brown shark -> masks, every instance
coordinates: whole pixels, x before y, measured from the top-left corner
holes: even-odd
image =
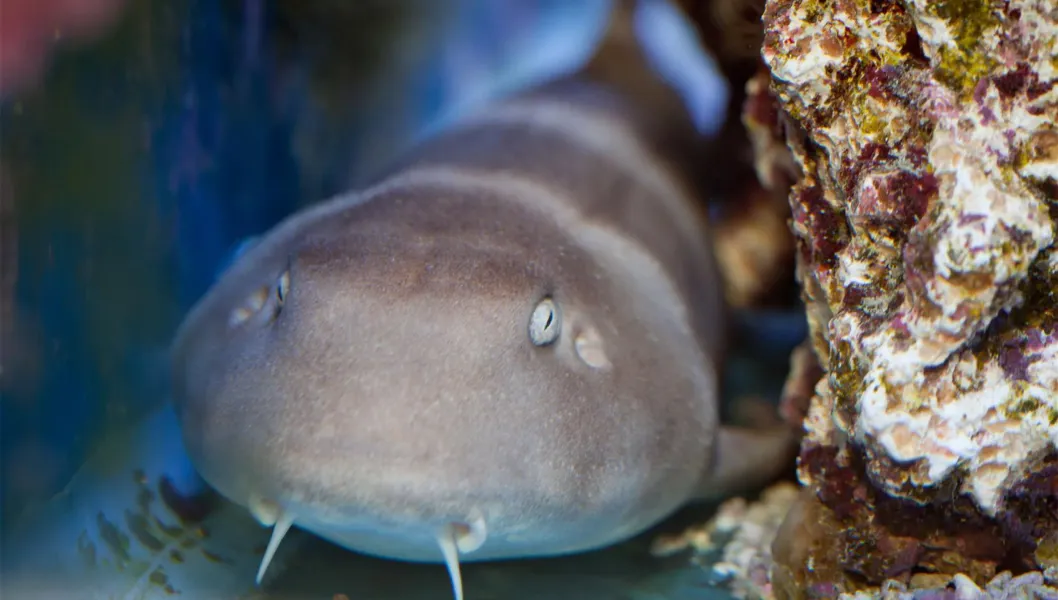
[[[175,402],[188,452],[204,478],[224,496],[247,507],[263,524],[275,527],[258,579],[291,524],[353,550],[392,559],[445,563],[461,599],[460,562],[569,554],[607,546],[642,532],[688,502],[761,483],[789,464],[794,432],[738,430],[719,424],[718,407],[726,312],[702,197],[708,190],[708,142],[696,130],[679,95],[654,73],[636,41],[630,7],[619,7],[596,56],[577,72],[494,102],[424,142],[373,186],[311,207],[280,223],[234,263],[186,317],[174,340]]]

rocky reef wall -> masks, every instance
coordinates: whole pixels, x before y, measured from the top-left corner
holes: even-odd
[[[780,186],[784,172],[796,179],[788,195],[797,250],[797,273],[812,332],[791,373],[787,414],[803,415],[805,432],[798,473],[807,491],[786,529],[791,539],[777,543],[779,597],[828,597],[888,585],[948,581],[956,573],[982,587],[1005,569],[1017,574],[1058,567],[1058,249],[1054,247],[1058,209],[1058,5],[1048,0],[769,0],[764,9],[763,69],[748,83],[743,115],[756,151],[758,177],[764,185]]]

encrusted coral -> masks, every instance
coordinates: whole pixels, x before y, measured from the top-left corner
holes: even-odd
[[[1013,575],[1010,571],[978,573],[973,577],[963,574],[918,573],[910,577],[887,578],[879,586],[869,586],[864,578],[846,578],[840,573],[841,567],[830,563],[813,561],[813,554],[841,552],[847,541],[833,532],[840,529],[840,519],[814,496],[813,491],[782,482],[765,491],[757,501],[750,503],[739,497],[724,503],[709,523],[691,528],[679,535],[657,538],[653,548],[654,555],[664,556],[692,548],[696,561],[704,565],[735,597],[750,600],[768,600],[793,597],[826,600],[1012,600],[1016,599],[1058,600],[1058,532],[1054,532],[1055,541],[1044,548],[1051,558],[1041,560],[1044,569]],[[924,550],[909,537],[892,537],[861,558],[873,560],[876,566],[891,566],[913,561],[924,553],[932,553],[935,559],[946,553],[950,559],[959,560],[960,547]],[[773,554],[781,559],[776,565]],[[869,538],[865,531],[860,538]]]
[[[853,594],[842,594],[839,600],[1010,600],[1021,599],[1044,600],[1058,600],[1058,574],[1036,572],[1028,573],[1015,577],[1010,572],[1004,572],[993,579],[982,589],[966,576],[958,575],[952,578],[936,578],[936,582],[923,579],[924,585],[915,585],[907,586],[895,581],[890,581],[877,593],[860,592]]]
[[[711,572],[739,598],[773,598],[770,573],[773,562],[771,548],[773,539],[801,492],[797,486],[788,482],[781,482],[764,491],[759,500],[751,504],[742,498],[733,498],[721,505],[713,519],[704,525],[690,528],[680,536],[657,538],[653,550],[654,555],[665,555],[691,548],[702,563],[711,563]],[[717,555],[718,560],[703,558],[710,555]]]
[[[765,123],[754,130],[761,180],[782,171],[773,141],[783,136],[801,176],[791,191],[792,225],[798,244],[798,273],[811,325],[811,345],[826,376],[818,381],[807,413],[799,476],[818,497],[832,535],[826,547],[808,550],[807,558],[834,566],[837,579],[820,584],[849,584],[847,591],[921,573],[966,573],[981,586],[1007,566],[1018,572],[1045,567],[1038,553],[1058,526],[1058,251],[1054,249],[1058,201],[1058,8],[1052,0],[772,0],[766,5],[764,55],[772,85],[750,84],[747,123]],[[771,95],[782,109],[774,116],[760,109]]]

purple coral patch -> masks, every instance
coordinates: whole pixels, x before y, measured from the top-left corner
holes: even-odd
[[[1008,343],[1001,350],[999,356],[999,364],[1008,378],[1019,381],[1028,381],[1028,367],[1030,363],[1020,344]]]
[[[843,218],[826,201],[820,188],[816,186],[808,186],[801,189],[793,207],[794,220],[803,225],[811,236],[810,242],[814,261],[832,265],[837,253],[847,245]]]
[[[938,184],[936,177],[929,173],[918,175],[908,171],[901,171],[891,178],[890,185],[892,190],[903,202],[899,202],[899,212],[901,224],[908,226],[914,225],[925,213],[932,198],[937,194]]]
[[[1031,352],[1038,352],[1048,346],[1058,343],[1058,332],[1052,327],[1048,327],[1047,331],[1040,329],[1031,329],[1026,332],[1024,350]]]
[[[1002,97],[1009,99],[1024,93],[1030,101],[1034,100],[1047,93],[1055,84],[1055,80],[1041,83],[1037,73],[1033,71],[1028,64],[1019,63],[1018,67],[1014,70],[992,78],[997,89]]]
[[[1035,75],[1027,64],[1021,62],[1016,69],[995,77],[992,80],[1001,96],[1005,98],[1011,98],[1019,94],[1028,87],[1030,78],[1035,78]]]
[[[885,65],[880,67],[873,63],[867,63],[864,70],[864,79],[868,85],[868,94],[872,97],[879,99],[885,99],[895,97],[892,89],[898,81],[900,70],[896,67]]]
[[[863,286],[857,285],[850,285],[846,287],[843,302],[844,306],[848,308],[853,308],[859,305],[862,300],[866,297],[867,293]]]
[[[1033,557],[1038,541],[1058,530],[1058,455],[1053,455],[1043,462],[1043,466],[1013,487],[1005,496],[1005,504],[1008,510],[1003,511],[1001,520],[1006,530],[1019,549],[1019,564],[1028,569],[1036,567]]]
[[[917,227],[911,233],[908,240],[903,249],[903,256],[906,288],[912,297],[918,297],[924,292],[928,282],[932,280],[934,272],[933,254],[928,235]]]

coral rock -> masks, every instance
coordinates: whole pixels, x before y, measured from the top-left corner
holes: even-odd
[[[799,476],[818,497],[843,545],[809,551],[812,561],[835,565],[835,584],[877,585],[899,574],[905,584],[920,573],[964,573],[981,586],[1003,568],[1043,569],[1058,525],[1058,478],[1053,461],[1058,446],[1058,252],[1054,248],[1058,207],[1058,11],[1051,0],[838,0],[770,0],[765,7],[763,51],[786,140],[800,175],[789,196],[801,283],[811,328],[810,343],[824,371],[807,412]],[[776,171],[770,145],[756,141],[762,180]],[[760,114],[759,94],[751,94],[744,113]]]
[[[800,487],[788,482],[781,482],[765,490],[757,502],[749,503],[742,498],[730,499],[720,506],[715,516],[706,524],[690,528],[678,536],[662,537],[655,540],[652,550],[656,556],[665,556],[691,548],[699,562],[712,564],[711,572],[725,582],[735,597],[755,599],[773,597],[769,571],[772,566],[772,542],[792,507],[799,504]],[[705,555],[717,555],[719,560],[711,560]]]
[[[1051,300],[1058,274],[1050,247],[1056,235],[1048,195],[1039,182],[1049,178],[1058,101],[1053,60],[1058,28],[1053,9],[1041,2],[1015,2],[994,10],[976,2],[946,10],[957,3],[865,3],[771,2],[766,12],[767,37],[764,50],[783,108],[803,127],[802,139],[790,139],[805,175],[792,194],[795,228],[801,247],[802,278],[813,302],[827,306],[811,324],[831,379],[817,400],[843,414],[833,425],[890,461],[911,466],[908,481],[917,486],[935,486],[959,470],[981,508],[995,514],[1002,491],[1027,472],[1033,459],[1058,441],[1058,367]],[[1009,358],[988,342],[1004,333],[1014,349]],[[879,481],[896,494],[907,481]],[[988,329],[1005,318],[1002,334]]]
[[[1049,584],[1045,575],[1040,572],[1033,572],[1014,577],[1007,571],[993,578],[983,589],[979,587],[969,578],[964,575],[957,575],[952,578],[942,577],[927,578],[936,585],[907,586],[895,581],[889,582],[877,593],[860,592],[853,594],[842,594],[839,600],[1007,600],[1022,599],[1045,600],[1058,600],[1058,589]]]

